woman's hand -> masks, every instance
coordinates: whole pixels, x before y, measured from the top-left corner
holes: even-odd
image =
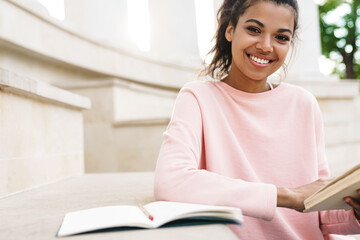
[[[350,197],[345,197],[344,200],[347,204],[348,203],[354,210],[355,217],[359,220],[360,220],[360,201]],[[359,190],[358,188],[357,192],[360,196],[360,188]]]
[[[319,189],[327,184],[332,180],[330,179],[320,179],[318,180],[313,182],[296,188],[286,189],[288,188],[278,188],[278,192],[277,199],[278,199],[277,206],[280,207],[284,207],[293,209],[297,211],[302,212],[304,209],[304,200],[314,193]],[[360,216],[360,204],[357,204],[359,212],[359,218]]]

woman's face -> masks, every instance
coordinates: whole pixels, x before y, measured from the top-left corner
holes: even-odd
[[[236,77],[245,78],[253,80],[263,80],[280,68],[284,62],[289,49],[294,27],[294,16],[293,11],[288,5],[281,5],[268,1],[260,1],[247,9],[243,15],[239,17],[236,29],[231,23],[227,28],[225,35],[227,39],[232,45],[232,63],[229,75],[231,74]]]

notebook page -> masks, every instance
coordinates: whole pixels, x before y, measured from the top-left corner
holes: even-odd
[[[220,217],[221,213],[232,211],[239,212],[239,215],[241,215],[241,210],[229,207],[212,206],[208,205],[202,205],[185,203],[169,202],[163,201],[159,201],[148,204],[144,206],[150,214],[154,216],[154,226],[160,226],[166,223],[179,218],[183,217],[187,217],[189,214],[204,211],[209,212],[218,212],[213,216]],[[211,213],[206,215],[211,217]],[[225,213],[224,217],[229,215]],[[204,216],[204,214],[200,214],[200,216]]]
[[[59,228],[58,236],[61,236],[79,233],[107,228],[124,226],[131,227],[151,227],[151,222],[137,206],[107,206],[109,207],[94,208],[70,213],[66,214],[60,229]]]

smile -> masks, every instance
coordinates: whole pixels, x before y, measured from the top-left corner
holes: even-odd
[[[272,62],[272,60],[259,58],[251,55],[249,54],[248,53],[248,57],[255,62],[259,64],[267,64]]]

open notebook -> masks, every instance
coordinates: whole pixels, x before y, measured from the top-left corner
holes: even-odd
[[[231,207],[184,203],[159,201],[146,204],[141,210],[141,207],[128,205],[110,206],[95,208],[67,213],[64,218],[63,222],[57,234],[60,237],[99,230],[104,229],[123,227],[127,229],[130,228],[157,228],[165,226],[176,226],[179,222],[183,225],[187,223],[191,224],[218,223],[236,224],[241,225],[243,221],[242,213],[240,209]],[[148,214],[152,214],[150,218]]]

